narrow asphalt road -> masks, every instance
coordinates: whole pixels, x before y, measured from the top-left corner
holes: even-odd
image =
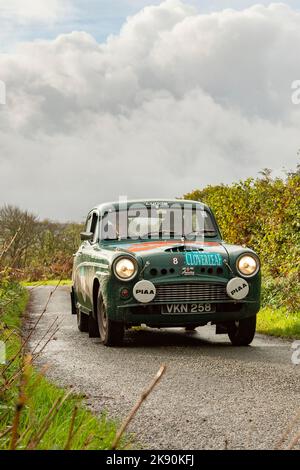
[[[167,371],[161,382],[140,410],[130,429],[146,449],[272,449],[300,406],[300,367],[291,363],[291,342],[258,335],[250,348],[233,348],[225,335],[215,336],[213,327],[199,328],[195,334],[188,334],[181,329],[133,331],[127,333],[124,348],[106,348],[96,339],[92,339],[77,330],[76,317],[70,314],[69,287],[59,287],[53,296],[32,338],[31,349],[40,340],[57,316],[62,323],[58,332],[41,354],[40,363],[50,365],[46,375],[61,386],[73,386],[74,390],[86,394],[86,404],[97,413],[107,410],[109,416],[120,419],[127,415],[145,387],[152,379],[162,363],[167,364]],[[35,287],[31,292],[28,327],[38,318],[53,287]]]

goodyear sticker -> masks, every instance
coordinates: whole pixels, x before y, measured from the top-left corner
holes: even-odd
[[[217,253],[204,253],[193,251],[189,252],[185,252],[185,264],[188,266],[222,266],[223,264],[223,259],[221,255]]]

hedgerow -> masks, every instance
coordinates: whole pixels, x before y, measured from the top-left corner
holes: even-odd
[[[300,170],[299,165],[297,171],[288,173],[286,178],[272,178],[270,170],[264,170],[261,177],[255,179],[251,178],[229,185],[208,186],[201,190],[196,190],[186,194],[184,198],[205,202],[213,209],[224,238],[228,243],[244,244],[254,249],[259,255],[262,263],[263,277],[263,305],[275,308],[283,307],[292,312],[300,311]]]

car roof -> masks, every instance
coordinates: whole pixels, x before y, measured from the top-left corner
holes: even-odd
[[[116,209],[123,205],[144,204],[149,205],[157,203],[179,204],[184,205],[188,204],[199,205],[204,209],[208,209],[207,205],[201,202],[187,199],[177,199],[155,198],[133,199],[127,200],[127,199],[116,201],[106,202],[96,206],[91,210],[96,210],[102,214],[112,208]]]

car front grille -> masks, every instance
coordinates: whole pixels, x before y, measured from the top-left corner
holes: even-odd
[[[230,300],[226,292],[226,287],[224,284],[216,283],[186,283],[184,284],[165,284],[156,286],[156,293],[155,302],[173,303],[180,302],[193,302],[204,301],[208,302]]]

